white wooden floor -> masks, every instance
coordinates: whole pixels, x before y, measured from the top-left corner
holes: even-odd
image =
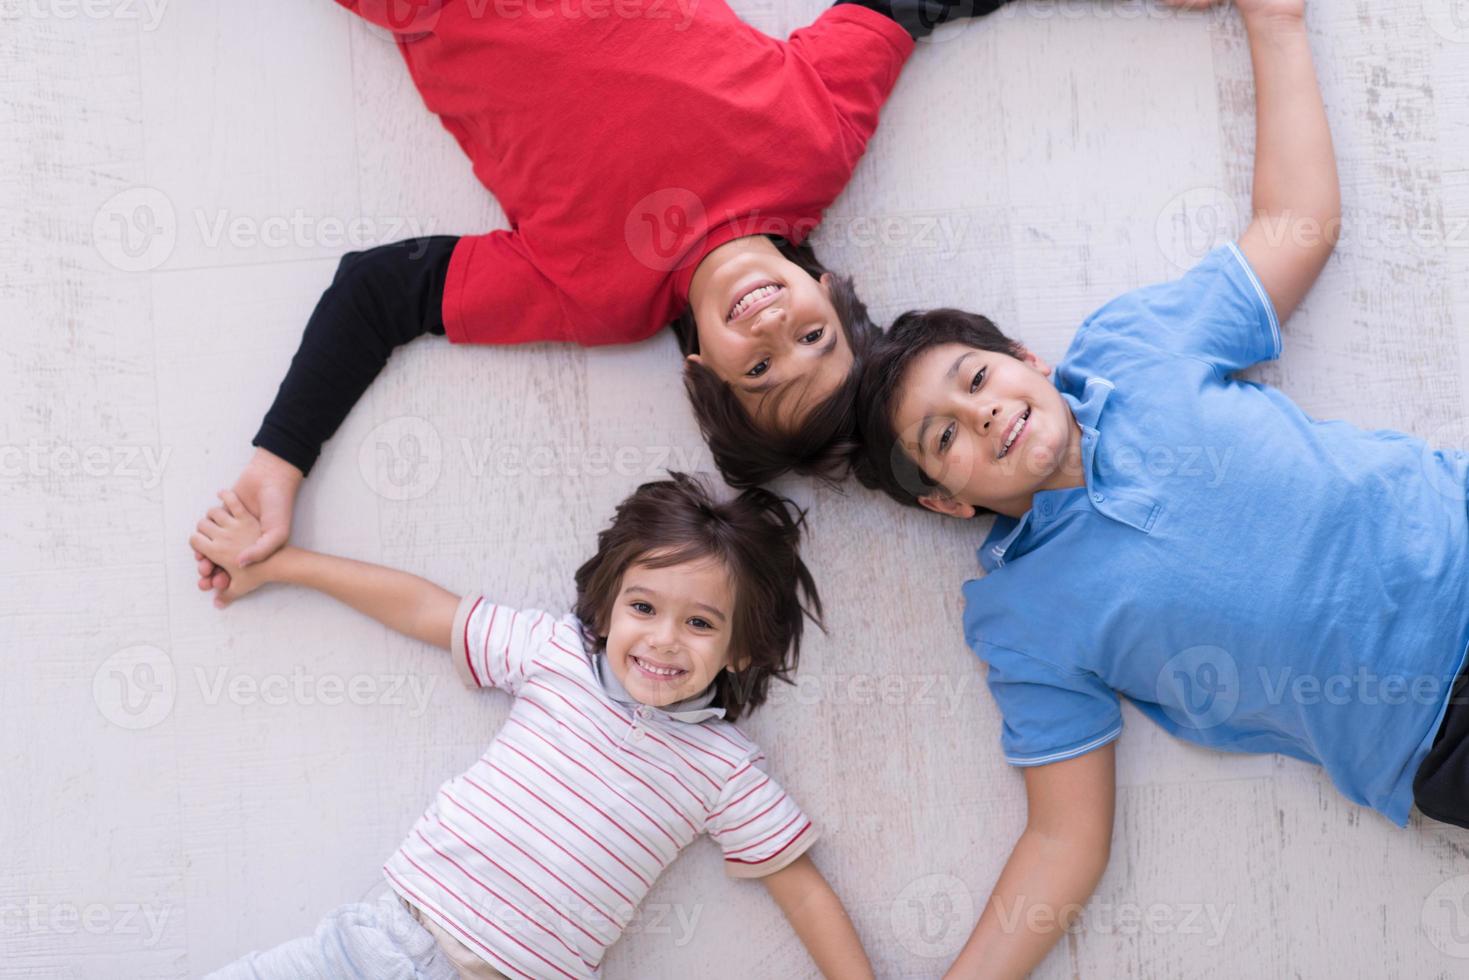
[[[310,930],[327,909],[381,889],[378,870],[442,780],[473,760],[507,711],[504,699],[462,691],[444,660],[312,595],[277,590],[220,614],[197,592],[186,537],[218,488],[233,482],[313,303],[344,250],[418,233],[483,231],[504,221],[449,138],[423,109],[391,44],[324,0],[2,0],[0,7],[0,641],[0,977],[185,977]],[[915,54],[863,163],[818,240],[826,260],[855,274],[877,316],[943,303],[983,309],[1052,360],[1086,313],[1120,291],[1178,274],[1247,203],[1253,128],[1248,54],[1233,15],[1175,16],[1136,2],[1049,0],[939,33]],[[831,637],[812,641],[799,684],[749,723],[785,781],[826,829],[816,856],[850,906],[883,977],[935,977],[961,943],[1025,819],[1021,779],[1000,760],[997,712],[960,634],[960,586],[984,530],[793,482],[784,487],[812,507],[811,560],[831,609]],[[1114,856],[1086,924],[1037,971],[1040,977],[1445,977],[1469,975],[1469,834],[1418,820],[1406,831],[1340,800],[1317,770],[1272,758],[1222,757],[1176,744],[1129,713]],[[297,542],[398,566],[516,603],[565,609],[575,569],[616,500],[667,465],[711,469],[683,405],[672,339],[621,349],[459,349],[424,341],[401,353],[322,458],[298,508]],[[1469,14],[1461,0],[1316,0],[1310,25],[1341,163],[1348,237],[1288,332],[1286,357],[1264,373],[1312,412],[1469,446]],[[805,977],[812,967],[760,886],[726,881],[706,841],[673,866],[605,967],[608,977]],[[734,5],[759,27],[782,35],[818,14],[819,0],[742,0]]]

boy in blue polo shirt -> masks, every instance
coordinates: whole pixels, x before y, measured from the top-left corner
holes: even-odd
[[[1303,0],[1237,0],[1249,37],[1257,84],[1257,146],[1252,223],[1237,244],[1217,249],[1179,281],[1140,289],[1112,301],[1085,321],[1056,370],[977,315],[942,309],[901,317],[864,368],[865,446],[857,475],[900,501],[965,519],[988,510],[998,515],[978,557],[987,574],[966,584],[965,638],[989,666],[988,683],[1002,711],[1004,756],[1025,772],[1030,820],[951,976],[1022,974],[1041,960],[1069,918],[1054,913],[1051,929],[1003,929],[998,909],[1080,910],[1108,863],[1115,786],[1113,744],[1122,729],[1119,694],[1177,737],[1227,751],[1280,753],[1321,764],[1344,795],[1404,825],[1415,800],[1427,816],[1469,827],[1469,709],[1450,703],[1469,637],[1469,454],[1436,452],[1409,436],[1313,420],[1280,392],[1232,374],[1281,353],[1280,327],[1324,267],[1339,230],[1340,203],[1334,156],[1304,27]]]

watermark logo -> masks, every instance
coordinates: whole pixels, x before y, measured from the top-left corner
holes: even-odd
[[[964,707],[966,702],[977,695],[978,674],[964,673],[957,676],[942,674],[817,674],[805,671],[793,678],[792,683],[773,686],[769,692],[768,704],[791,704],[807,707],[822,705],[845,705],[897,707],[923,707],[931,718],[955,717]]]
[[[638,906],[619,900],[606,905],[591,902],[574,895],[560,895],[553,901],[540,900],[526,905],[511,906],[498,901],[493,894],[484,894],[465,900],[477,919],[487,922],[506,935],[543,935],[548,928],[572,946],[588,934],[600,934],[608,940],[640,934],[660,937],[659,942],[681,948],[692,942],[705,909],[704,904],[646,902]],[[359,899],[360,906],[377,907],[366,913],[394,938],[409,938],[422,932],[412,920],[417,917],[385,877],[374,883]],[[430,893],[439,886],[434,879],[416,871],[395,867],[391,873],[407,895]]]
[[[1098,935],[1136,935],[1143,934],[1204,936],[1204,946],[1216,947],[1222,943],[1234,913],[1234,906],[1209,903],[1152,903],[1146,906],[1137,903],[1094,900],[1085,905],[1070,903],[1058,906],[1045,902],[1030,902],[1022,895],[1009,902],[996,901],[994,906],[1002,932],[1012,934],[1022,931],[1043,934],[1059,930],[1072,935],[1087,933]]]
[[[32,19],[67,21],[81,19],[97,21],[108,20],[140,23],[140,31],[151,32],[157,29],[166,9],[168,0],[25,0],[24,13]]]
[[[1164,664],[1156,679],[1156,701],[1174,722],[1185,729],[1206,730],[1228,721],[1238,706],[1241,691],[1238,666],[1233,656],[1219,647],[1203,645],[1190,648],[1175,655]]]
[[[104,261],[122,272],[143,272],[158,268],[172,255],[177,239],[177,220],[172,202],[159,189],[148,187],[135,187],[120,192],[106,201],[93,216],[93,244]]]
[[[949,958],[957,953],[976,921],[973,899],[969,889],[960,879],[948,874],[934,874],[917,879],[906,886],[898,895],[891,908],[891,926],[900,944],[912,954],[926,958]]]
[[[194,678],[205,704],[214,706],[223,701],[239,706],[264,705],[275,707],[290,705],[320,705],[332,707],[341,705],[407,707],[411,718],[421,717],[427,709],[438,678],[410,673],[313,674],[298,665],[289,674],[275,673],[259,676],[235,672],[226,666],[218,666],[211,671],[199,666],[193,667]]]
[[[168,655],[158,648],[147,645],[138,645],[113,653],[99,667],[93,677],[93,698],[101,714],[111,722],[125,729],[136,730],[151,728],[165,719],[171,711],[176,697],[176,681],[174,667]]]
[[[163,473],[171,457],[171,448],[142,445],[96,445],[86,446],[47,444],[34,439],[25,445],[0,445],[0,480],[18,482],[25,478],[45,480],[55,477],[62,478],[116,479],[134,481],[144,490],[155,490],[161,482]]]
[[[1423,471],[1430,485],[1448,500],[1462,502],[1469,498],[1469,455],[1458,449],[1439,450],[1433,447],[1469,447],[1469,416],[1460,416],[1438,424],[1426,435],[1421,457]]]
[[[859,249],[900,250],[906,253],[925,252],[936,254],[944,258],[957,258],[970,236],[970,230],[983,218],[975,211],[948,210],[941,211],[842,216],[829,216],[810,231],[808,241],[815,249],[825,249],[838,245],[849,245]]]
[[[459,444],[464,465],[471,478],[482,479],[491,476],[517,478],[525,477],[574,479],[591,477],[661,475],[668,471],[695,472],[711,472],[714,466],[705,446],[691,450],[683,446],[624,445],[613,447],[609,446],[541,443],[524,445],[481,440],[478,444],[467,438],[460,438]]]
[[[432,490],[440,478],[443,461],[442,443],[437,429],[425,419],[414,416],[404,416],[391,419],[374,428],[361,445],[358,457],[359,469],[368,487],[375,493],[387,500],[404,501],[421,498]]]
[[[359,911],[371,919],[375,919],[376,923],[399,948],[411,948],[423,931],[412,911],[385,877],[378,877],[374,883],[358,900],[359,905],[369,907]],[[432,887],[431,883],[425,880],[417,884],[419,888]]]
[[[205,247],[213,251],[225,243],[236,250],[259,249],[319,249],[338,252],[344,249],[360,250],[381,244],[422,238],[434,232],[434,221],[423,222],[414,217],[394,216],[358,216],[348,219],[335,215],[314,215],[299,207],[290,213],[262,216],[232,213],[229,209],[218,209],[210,213],[197,207],[192,212],[194,234]],[[406,253],[409,260],[422,257],[423,248],[415,247]]]
[[[24,904],[17,902],[0,903],[0,936],[74,936],[80,933],[95,936],[133,936],[145,948],[154,949],[163,937],[165,928],[174,910],[172,906],[143,903],[92,903],[56,902],[44,901],[38,896],[29,896]]]
[[[1200,187],[1184,191],[1167,202],[1157,218],[1155,229],[1158,246],[1167,260],[1180,269],[1190,269],[1213,249],[1236,239],[1243,228],[1240,209],[1231,197],[1216,187]]]
[[[364,19],[370,32],[380,38],[394,42],[412,43],[426,37],[435,30],[444,5],[444,0],[352,0],[346,5]]]
[[[1189,8],[1173,6],[1163,0],[1113,0],[1107,3],[1094,0],[1035,0],[1028,3],[1010,3],[993,17],[1011,19],[1074,21],[1083,20],[1131,22],[1205,18],[1217,22],[1232,14],[1233,4],[1221,3],[1202,8]]]
[[[1469,43],[1469,0],[1422,0],[1422,6],[1425,17],[1431,29],[1443,39],[1456,43]]]
[[[474,480],[525,479],[572,481],[611,477],[663,477],[668,471],[715,472],[706,448],[669,445],[608,445],[569,443],[513,443],[463,437],[445,443],[435,425],[414,415],[391,419],[372,430],[359,448],[359,467],[367,487],[384,498],[397,501],[416,499],[429,493],[439,481],[446,466],[461,467],[455,471]]]
[[[1124,443],[1098,450],[1095,461],[1098,473],[1138,477],[1145,473],[1156,479],[1172,479],[1197,482],[1206,489],[1214,489],[1224,484],[1236,446],[1137,444]]]
[[[1430,892],[1424,902],[1421,915],[1422,928],[1432,944],[1443,953],[1456,958],[1469,958],[1469,873],[1446,880]]]
[[[93,219],[93,242],[100,256],[110,265],[123,272],[148,272],[161,266],[176,253],[181,234],[189,244],[208,251],[315,250],[337,254],[344,250],[360,250],[386,243],[422,238],[434,232],[434,222],[412,216],[315,214],[301,207],[281,214],[248,214],[225,208],[209,210],[196,207],[180,214],[163,191],[150,187],[135,187],[118,193],[100,206]],[[408,259],[421,258],[421,251],[409,250]]]
[[[702,237],[707,226],[707,214],[701,199],[693,191],[683,188],[671,187],[654,191],[641,199],[629,210],[624,229],[626,245],[637,262],[654,271],[667,272],[683,267],[698,258],[693,245]]]

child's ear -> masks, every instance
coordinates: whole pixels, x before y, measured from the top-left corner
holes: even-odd
[[[1044,376],[1050,377],[1054,368],[1038,355],[1021,345],[1020,346],[1022,355],[1019,359],[1028,364]]]
[[[726,665],[725,670],[730,673],[733,674],[747,670],[753,661],[749,654],[739,659]]]
[[[821,275],[818,280],[819,285],[828,301],[831,302],[831,293],[834,277],[829,271]]]
[[[686,362],[702,366],[703,362],[699,354],[695,353],[686,354]]]
[[[976,513],[976,509],[973,505],[958,501],[946,495],[931,494],[918,497],[918,502],[925,508],[937,513],[961,519],[972,519]]]

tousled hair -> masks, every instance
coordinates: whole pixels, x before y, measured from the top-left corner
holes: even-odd
[[[721,563],[733,580],[735,599],[729,650],[734,672],[722,670],[716,676],[714,705],[723,708],[730,721],[764,703],[773,677],[789,683],[798,662],[804,622],[807,617],[824,631],[822,604],[813,579],[798,552],[805,513],[787,500],[759,487],[746,489],[730,500],[717,503],[701,480],[675,471],[668,480],[646,483],[618,505],[611,525],[599,533],[597,553],[576,571],[576,612],[593,650],[604,651],[613,607],[625,572],[635,563],[658,568],[709,558]]]
[[[790,471],[817,477],[834,484],[844,478],[857,441],[857,390],[863,358],[879,332],[849,277],[831,273],[830,298],[854,358],[852,370],[835,391],[809,409],[798,426],[787,432],[769,432],[757,426],[726,381],[705,365],[685,361],[684,383],[697,423],[724,481],[739,489],[764,484]],[[817,279],[831,272],[816,257],[811,247],[772,236],[772,241],[783,256]],[[697,326],[692,309],[687,309],[672,324],[683,355],[699,352]],[[792,393],[789,389],[771,394],[777,400]]]
[[[904,312],[868,352],[860,378],[858,400],[860,444],[849,459],[852,472],[866,488],[882,490],[893,499],[908,506],[921,507],[919,497],[942,491],[937,482],[929,477],[905,451],[894,428],[893,417],[907,372],[919,356],[938,345],[955,343],[1020,358],[1025,350],[985,316],[951,308],[928,310]]]

